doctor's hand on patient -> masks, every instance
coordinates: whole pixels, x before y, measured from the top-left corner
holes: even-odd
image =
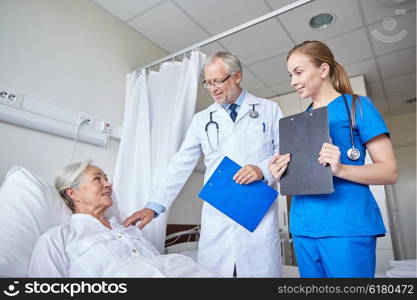
[[[141,229],[145,227],[145,226],[153,220],[155,212],[151,209],[148,208],[144,208],[144,209],[137,211],[127,218],[127,219],[123,221],[123,226],[127,227],[136,224],[138,221],[142,221],[137,226]]]
[[[241,184],[249,184],[253,182],[258,181],[263,179],[263,175],[261,169],[257,166],[248,164],[243,167],[234,175],[233,179],[236,183]]]
[[[287,168],[288,164],[290,160],[290,153],[283,155],[274,155],[268,163],[268,168],[271,174],[276,180],[280,180],[281,177]]]

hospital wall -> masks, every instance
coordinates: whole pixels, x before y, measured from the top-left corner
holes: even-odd
[[[191,175],[184,187],[171,207],[168,218],[168,224],[201,224],[201,213],[203,202],[204,201],[197,196],[201,189],[203,185],[204,179],[204,173],[198,171],[194,171]]]
[[[124,111],[124,97],[127,73],[168,54],[148,40],[142,37],[134,30],[90,1],[84,0],[27,0],[23,1],[0,0],[0,84],[21,93],[70,110],[86,113],[102,120],[121,125]],[[8,170],[12,165],[20,165],[26,167],[51,183],[57,170],[69,163],[73,144],[71,140],[0,122],[1,145],[0,150],[0,183]],[[74,160],[92,159],[112,176],[114,170],[119,142],[112,139],[109,149],[82,143],[77,144],[74,154]]]
[[[416,113],[407,113],[405,114],[389,116],[385,118],[391,133],[391,137],[399,171],[399,178],[396,184],[389,189],[393,203],[390,203],[393,217],[397,220],[398,228],[393,228],[398,233],[398,240],[394,245],[394,249],[400,254],[399,259],[416,259]]]

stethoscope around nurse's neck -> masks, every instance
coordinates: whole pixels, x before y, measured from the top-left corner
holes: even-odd
[[[218,110],[215,110],[210,112],[210,118],[208,122],[207,122],[205,126],[205,130],[206,134],[210,149],[214,152],[215,151],[212,146],[210,138],[208,132],[210,125],[214,125],[216,129],[216,135],[217,145],[216,149],[218,149],[219,145],[219,124],[215,121],[213,119],[213,113],[214,113]],[[251,104],[252,106],[252,110],[250,110],[249,115],[250,117],[254,119],[258,117],[259,115],[258,111],[255,110],[255,105],[257,104]]]
[[[349,120],[349,125],[351,141],[352,147],[351,148],[347,150],[347,155],[349,159],[355,161],[359,159],[361,154],[359,150],[355,148],[354,141],[353,129],[354,127],[352,119],[352,117],[348,104],[347,100],[344,94],[342,94],[346,108]]]
[[[347,150],[347,157],[351,160],[355,161],[359,159],[361,154],[360,151],[356,148],[355,147],[354,142],[354,138],[353,131],[354,127],[352,119],[352,117],[348,104],[347,100],[344,94],[342,94],[342,96],[344,100],[345,105],[348,116],[350,133],[351,143],[352,147],[351,148]],[[311,109],[312,109],[312,102],[307,109],[307,111]]]

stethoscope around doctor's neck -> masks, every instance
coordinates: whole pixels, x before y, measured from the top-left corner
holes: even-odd
[[[215,110],[210,112],[210,118],[209,122],[206,123],[205,128],[206,134],[210,149],[214,152],[215,151],[212,146],[208,132],[210,125],[214,125],[216,129],[216,135],[217,145],[216,149],[218,149],[219,145],[219,126],[217,122],[213,120],[213,113],[217,111]],[[249,113],[249,116],[252,118],[257,118],[259,115],[258,111],[255,110],[255,105],[257,104],[250,104],[252,105],[252,109]]]
[[[344,94],[342,94],[346,108],[346,109],[348,116],[350,132],[351,143],[352,147],[351,148],[347,150],[347,157],[351,160],[355,161],[359,159],[361,154],[359,150],[356,147],[355,149],[354,140],[353,129],[354,127],[352,119],[352,117],[348,104],[347,100]],[[313,107],[311,103],[310,106],[306,109],[308,110]]]

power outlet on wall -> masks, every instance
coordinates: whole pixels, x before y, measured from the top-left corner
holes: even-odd
[[[0,104],[3,104],[15,107],[20,107],[22,98],[22,95],[20,94],[16,91],[12,89],[6,87],[0,84]]]
[[[79,116],[79,121],[78,119],[79,124],[82,123],[82,127],[85,128],[102,131],[101,128],[103,121],[95,118],[91,115],[85,114],[84,113]]]

